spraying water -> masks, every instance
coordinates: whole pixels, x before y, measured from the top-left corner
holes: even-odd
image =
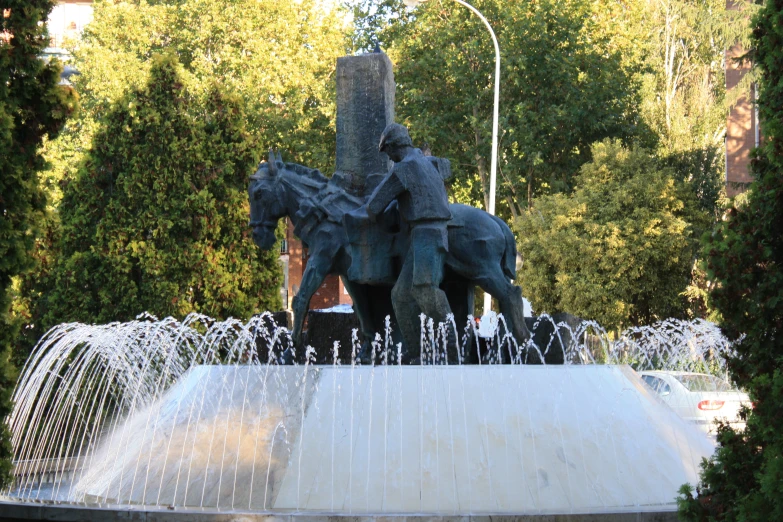
[[[280,366],[291,343],[289,333],[265,313],[246,322],[235,320],[218,321],[193,313],[181,321],[144,315],[132,322],[105,325],[63,324],[52,329],[38,343],[22,372],[14,396],[15,408],[9,420],[15,454],[15,483],[6,494],[20,499],[162,506],[175,505],[263,511],[286,503],[287,480],[294,480],[292,506],[304,506],[320,485],[306,482],[305,426],[317,394],[327,394],[330,413],[322,438],[328,453],[325,482],[329,500],[324,509],[370,512],[374,476],[379,469],[381,505],[402,504],[413,486],[405,479],[414,473],[417,490],[430,494],[417,496],[417,511],[436,511],[461,499],[470,513],[485,500],[474,491],[472,474],[460,485],[453,470],[474,467],[470,454],[489,451],[498,436],[506,475],[517,464],[539,478],[526,486],[531,500],[543,502],[538,433],[530,429],[531,409],[505,422],[497,433],[487,411],[481,412],[479,438],[468,438],[470,401],[491,402],[483,387],[470,396],[470,375],[460,372],[442,382],[418,372],[418,383],[406,388],[401,346],[393,344],[390,325],[373,341],[369,369],[356,358],[360,343],[354,334],[351,361],[340,361],[334,346],[332,367],[314,366],[312,349],[306,350],[304,366]],[[554,332],[546,342],[518,345],[505,328],[502,315],[488,340],[480,338],[472,317],[460,334],[456,324],[434,325],[423,317],[421,366],[458,370],[473,349],[481,364],[492,366],[504,360],[514,365],[547,360],[555,352],[566,368],[594,364],[629,364],[634,368],[703,371],[725,376],[725,356],[732,354],[732,345],[711,322],[666,320],[653,326],[629,329],[613,341],[595,322],[584,322],[574,329],[547,316],[538,317],[531,331],[546,326]],[[575,489],[573,473],[586,477],[588,469],[569,469],[575,450],[566,450],[563,423],[557,426],[568,489]],[[486,494],[492,506],[508,502],[485,455]],[[367,448],[364,455],[351,450],[345,463],[336,456],[342,442]],[[517,383],[514,374],[503,373],[504,385],[528,393],[526,381]],[[457,361],[449,360],[446,345],[449,337],[458,339]],[[503,418],[515,406],[505,395],[499,398]],[[532,443],[530,457],[512,453],[529,439]],[[405,416],[405,404],[418,402],[417,419]],[[294,479],[278,472],[293,458]],[[335,485],[346,480],[347,497],[338,498]],[[369,449],[380,440],[383,448],[376,454]],[[406,440],[416,440],[417,449],[406,447]],[[357,425],[359,417],[370,419],[364,427]],[[417,431],[412,439],[404,435],[408,429]],[[408,396],[406,390],[417,390],[417,396]],[[585,446],[575,451],[584,458]]]

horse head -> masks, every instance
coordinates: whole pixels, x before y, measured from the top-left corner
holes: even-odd
[[[279,169],[285,168],[279,153],[276,158],[270,149],[268,160],[261,163],[255,174],[250,177],[249,189],[250,215],[250,226],[253,232],[253,240],[261,249],[268,250],[274,246],[277,239],[275,234],[278,220],[285,216],[287,212],[283,200],[279,192],[280,185],[279,180]]]

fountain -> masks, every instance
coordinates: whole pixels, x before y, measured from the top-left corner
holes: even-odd
[[[442,180],[449,175],[449,162],[414,149],[405,129],[393,123],[394,86],[390,60],[381,53],[338,60],[337,172],[331,177],[271,155],[251,179],[251,221],[258,246],[272,247],[277,220],[288,215],[312,252],[296,299],[292,332],[277,326],[269,312],[245,321],[217,321],[193,313],[181,321],[144,315],[131,322],[105,325],[62,324],[49,331],[37,344],[19,378],[9,423],[13,436],[15,482],[0,498],[0,518],[65,520],[234,518],[253,519],[282,516],[451,517],[567,515],[567,520],[674,520],[674,499],[680,484],[697,481],[700,461],[714,451],[710,440],[667,408],[632,369],[679,369],[725,373],[722,356],[732,349],[714,325],[703,321],[671,321],[628,331],[614,341],[594,322],[570,324],[545,315],[525,324],[520,289],[512,284],[516,252],[513,234],[500,219],[464,205],[449,205]],[[309,299],[327,273],[339,273],[353,298],[360,326],[350,347],[333,346],[331,364],[314,364],[329,357],[306,347],[299,360],[290,350],[299,346]],[[503,313],[490,341],[482,343],[471,313],[476,284],[495,296]],[[397,207],[388,204],[389,191],[371,191],[397,175]],[[384,150],[396,163],[390,173]],[[419,314],[429,311],[440,325]]]
[[[335,345],[332,365],[314,365],[312,349],[301,365],[279,365],[289,334],[266,314],[247,321],[216,321],[194,314],[181,321],[143,316],[132,322],[106,325],[62,324],[41,339],[23,372],[14,395],[16,407],[11,418],[16,465],[14,486],[2,495],[21,503],[3,505],[4,509],[22,509],[31,505],[88,506],[130,510],[223,513],[367,515],[516,515],[670,512],[679,484],[697,481],[698,464],[714,450],[709,440],[662,405],[626,363],[638,369],[705,369],[723,373],[722,356],[732,348],[715,326],[704,321],[666,321],[652,327],[630,329],[614,342],[594,323],[584,322],[577,331],[568,331],[568,343],[526,347],[544,355],[548,349],[562,350],[563,366],[522,364],[524,352],[503,329],[497,329],[492,350],[517,352],[516,364],[450,365],[446,356],[446,336],[425,322],[421,331],[425,356],[419,366],[400,365],[401,345],[393,345],[391,328],[374,339],[371,364],[362,365],[355,356],[361,346],[355,333],[351,360],[340,361]],[[466,335],[476,326],[472,319],[463,330],[463,344],[477,337]],[[535,328],[553,319],[544,315],[537,319]]]

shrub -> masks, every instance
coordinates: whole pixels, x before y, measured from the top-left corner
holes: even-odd
[[[245,118],[242,102],[217,85],[200,97],[189,90],[177,60],[170,56],[155,56],[147,85],[122,97],[105,116],[90,151],[74,179],[65,187],[59,210],[63,230],[52,291],[37,302],[46,327],[63,321],[102,322],[130,319],[145,311],[161,317],[169,315],[180,318],[193,311],[219,318],[246,317],[255,312],[279,307],[279,269],[275,252],[261,252],[252,241],[247,223],[249,214],[246,187],[256,161],[254,145],[244,127]]]
[[[783,242],[781,234],[783,223],[783,0],[769,0],[754,20],[754,60],[759,72],[760,86],[758,105],[764,144],[755,151],[751,166],[755,179],[749,190],[746,203],[731,208],[708,242],[708,275],[715,285],[709,297],[721,316],[721,328],[731,337],[746,336],[737,346],[737,355],[728,361],[730,373],[736,383],[747,390],[754,405],[753,409],[745,412],[748,424],[743,432],[736,432],[727,426],[722,427],[718,438],[719,446],[714,456],[703,464],[701,480],[694,490],[689,486],[683,486],[679,500],[681,519],[690,521],[723,520],[763,521],[783,519],[783,361]]]
[[[607,328],[616,329],[650,323],[670,317],[682,317],[687,307],[682,294],[687,286],[698,243],[692,235],[693,224],[706,220],[706,215],[698,210],[692,192],[675,178],[671,169],[661,166],[655,156],[640,147],[625,148],[617,141],[608,140],[592,145],[592,162],[584,165],[576,179],[574,192],[569,195],[557,194],[536,199],[532,208],[523,213],[516,226],[523,263],[519,280],[534,309],[541,312],[566,312],[597,321]]]
[[[76,106],[75,96],[70,90],[58,86],[60,68],[56,62],[44,63],[40,56],[47,44],[45,21],[54,4],[51,0],[11,0],[4,2],[0,14],[0,489],[10,478],[10,443],[4,418],[10,411],[10,395],[15,381],[10,359],[10,346],[19,331],[10,314],[12,279],[31,267],[31,252],[46,200],[39,185],[38,173],[45,165],[39,149],[45,137],[54,137]]]

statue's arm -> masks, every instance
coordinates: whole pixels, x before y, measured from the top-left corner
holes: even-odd
[[[368,215],[371,221],[375,221],[377,215],[383,212],[390,203],[398,197],[401,193],[405,191],[405,187],[399,178],[396,172],[392,170],[381,182],[376,188],[368,200],[366,207]]]

